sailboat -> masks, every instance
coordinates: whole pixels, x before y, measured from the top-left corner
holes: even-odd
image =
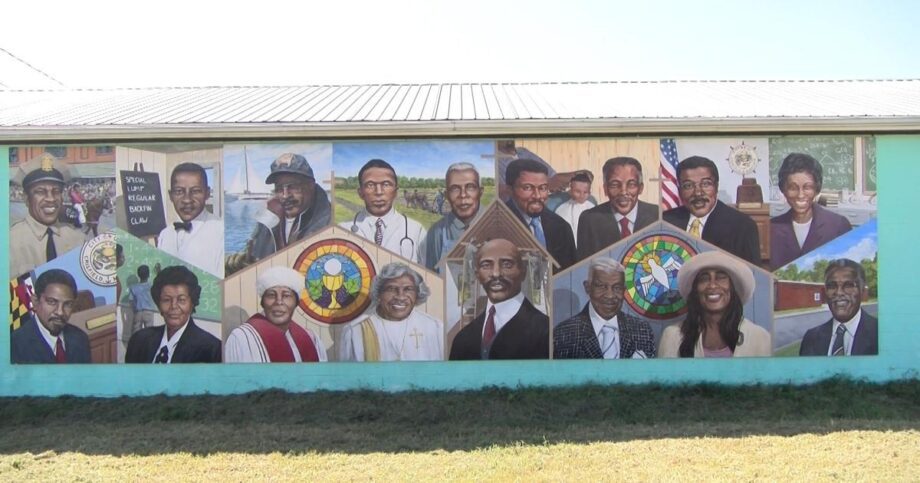
[[[251,181],[259,179],[248,159],[246,147],[244,145],[244,162],[234,177],[225,195],[226,201],[247,200],[266,200],[271,197],[271,193],[267,192],[258,192],[252,191],[250,187],[256,184]]]

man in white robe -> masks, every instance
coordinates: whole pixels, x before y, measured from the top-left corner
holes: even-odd
[[[578,223],[580,215],[585,211],[596,206],[596,204],[589,200],[592,180],[588,172],[580,171],[574,175],[570,181],[570,190],[569,188],[570,199],[560,205],[555,209],[555,213],[563,218],[572,228],[574,234],[578,234]]]
[[[339,359],[354,361],[409,361],[444,360],[444,327],[443,322],[415,308],[427,300],[430,291],[419,274],[403,263],[392,263],[385,266],[374,280],[370,295],[375,302],[372,313],[345,327],[339,347]]]

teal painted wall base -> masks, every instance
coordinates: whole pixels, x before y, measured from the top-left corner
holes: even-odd
[[[467,390],[490,386],[558,386],[591,383],[602,384],[637,384],[654,382],[672,384],[708,382],[729,384],[774,383],[808,383],[839,375],[879,382],[920,377],[920,316],[917,309],[920,263],[916,247],[920,238],[920,204],[915,197],[920,179],[920,135],[877,136],[879,203],[879,356],[843,358],[774,358],[718,360],[537,361],[417,363],[366,363],[156,366],[152,365],[42,366],[14,366],[9,363],[9,332],[0,332],[0,396],[124,396],[165,394],[231,394],[272,388],[299,391],[367,389],[393,391],[420,389],[437,390]],[[8,227],[8,184],[0,185],[0,210]],[[5,149],[0,151],[0,174],[10,177]],[[0,299],[4,307],[9,307],[9,293],[4,290]],[[0,262],[0,273],[9,273],[5,255]],[[3,254],[8,253],[8,233],[4,235]]]

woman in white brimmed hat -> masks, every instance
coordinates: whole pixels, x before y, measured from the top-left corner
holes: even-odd
[[[772,351],[771,335],[764,329],[743,317],[743,306],[752,298],[755,282],[752,270],[742,261],[720,251],[716,250],[696,255],[682,266],[678,274],[678,284],[679,292],[687,302],[687,317],[679,323],[668,327],[663,332],[658,352],[658,357],[725,357],[770,356]]]

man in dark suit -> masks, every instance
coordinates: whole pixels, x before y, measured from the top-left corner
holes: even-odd
[[[800,348],[800,355],[842,356],[855,355],[878,355],[878,320],[861,309],[861,300],[866,286],[864,270],[860,264],[848,259],[837,259],[830,262],[825,272],[825,298],[832,315],[830,320],[807,331],[804,336]]]
[[[34,288],[36,296],[31,315],[22,325],[11,334],[11,363],[91,363],[88,335],[84,331],[68,323],[77,291],[76,282],[70,274],[61,269],[51,269],[41,274],[36,281]]]
[[[608,257],[599,257],[591,261],[587,278],[583,283],[590,300],[581,312],[562,322],[553,330],[553,359],[580,358],[584,359],[651,358],[656,356],[656,349],[653,332],[646,321],[625,314],[621,309],[625,291],[625,269],[620,263]]]
[[[579,261],[587,258],[610,245],[659,220],[659,211],[658,206],[638,200],[644,188],[641,162],[632,157],[615,157],[606,161],[603,167],[604,183],[609,202],[601,204],[582,213],[578,223],[577,244],[577,257]]]
[[[151,287],[151,294],[165,320],[165,325],[145,328],[135,333],[129,341],[124,362],[133,363],[166,363],[221,362],[221,345],[218,339],[197,326],[191,316],[200,301],[201,287],[195,274],[183,266],[169,266],[159,272]]]
[[[517,159],[508,164],[505,175],[506,182],[511,188],[511,198],[505,202],[520,220],[525,224],[540,244],[545,247],[559,265],[557,271],[563,270],[573,264],[576,258],[576,251],[574,238],[570,225],[560,216],[546,209],[545,203],[549,194],[549,180],[546,166],[532,159]]]
[[[663,216],[664,220],[755,265],[759,265],[761,261],[759,236],[756,224],[750,217],[726,205],[717,199],[719,178],[718,170],[714,162],[705,157],[693,156],[682,161],[678,166],[677,171],[679,190],[682,206],[664,212]]]
[[[517,247],[506,239],[495,239],[486,242],[478,250],[474,260],[477,277],[485,291],[488,299],[486,310],[475,318],[472,323],[460,330],[453,341],[450,352],[450,360],[522,359],[545,359],[549,357],[549,318],[534,307],[521,292],[521,286],[526,276],[525,264]]]

